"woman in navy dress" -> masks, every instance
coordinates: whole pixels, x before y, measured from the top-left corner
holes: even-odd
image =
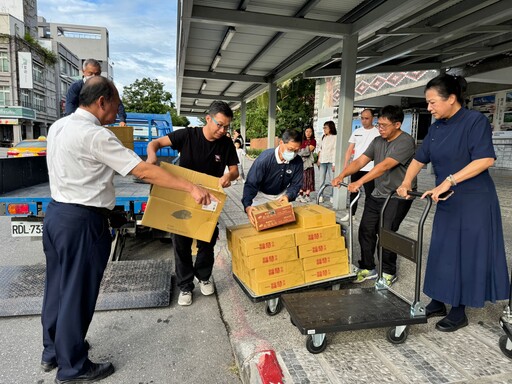
[[[486,301],[506,300],[509,294],[509,282],[504,245],[500,207],[495,187],[488,170],[494,163],[496,157],[492,142],[492,129],[486,117],[479,112],[464,108],[463,93],[467,85],[463,78],[444,74],[429,81],[425,93],[428,109],[436,120],[430,127],[428,133],[410,165],[402,184],[397,190],[398,195],[406,197],[412,181],[427,162],[432,162],[436,178],[436,187],[426,192],[437,204],[425,277],[424,293],[433,299],[426,307],[426,317],[446,316],[435,325],[439,331],[451,332],[468,325],[468,320],[465,313],[465,306],[482,307]],[[454,195],[444,201],[439,201],[439,195],[451,189]],[[452,305],[448,315],[445,304]]]

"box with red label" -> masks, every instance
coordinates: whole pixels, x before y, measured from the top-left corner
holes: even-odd
[[[295,216],[293,207],[291,203],[288,203],[276,201],[272,201],[254,207],[251,213],[256,224],[256,229],[260,231],[286,224],[295,222]]]
[[[241,254],[245,256],[264,253],[273,252],[281,249],[293,247],[295,246],[295,241],[294,230],[289,230],[291,231],[265,232],[261,233],[256,236],[246,236],[239,238],[239,245]]]
[[[300,273],[302,270],[302,265],[301,260],[297,259],[295,260],[257,268],[249,270],[249,274],[251,279],[251,285],[255,285],[260,282],[284,275],[296,273]]]
[[[339,224],[336,224],[327,226],[308,229],[298,229],[295,235],[296,246],[304,245],[313,241],[320,241],[329,240],[334,238],[341,237],[341,229]]]
[[[315,269],[330,265],[337,264],[348,263],[348,254],[346,249],[335,252],[321,255],[313,256],[301,259],[303,268],[305,270]]]
[[[336,224],[335,212],[329,209],[319,205],[313,204],[309,204],[311,205],[298,206],[294,208],[296,219],[299,226],[305,229],[327,226]]]
[[[304,280],[303,271],[299,271],[299,272],[291,274],[280,276],[272,279],[259,282],[249,287],[256,295],[263,295],[280,291],[288,290],[289,289],[303,284]]]
[[[333,239],[319,242],[311,242],[307,244],[302,245],[298,247],[299,254],[299,258],[305,258],[313,256],[336,252],[336,251],[340,251],[346,248],[344,238],[342,237]]]
[[[349,269],[348,260],[344,263],[340,264],[335,264],[326,266],[319,268],[304,271],[304,279],[305,283],[314,282],[343,276],[349,273]]]
[[[226,228],[226,232],[227,246],[229,251],[232,251],[233,247],[233,243],[236,236],[239,236],[247,232],[252,229],[251,233],[256,231],[255,230],[253,226],[249,223],[248,224],[244,224],[232,226],[230,226]]]
[[[297,247],[291,247],[282,249],[253,255],[242,255],[240,258],[244,264],[246,268],[251,269],[262,267],[270,265],[282,263],[287,261],[298,260],[298,254]]]

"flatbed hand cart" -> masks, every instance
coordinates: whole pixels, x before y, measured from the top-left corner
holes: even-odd
[[[505,306],[504,310],[499,322],[501,326],[505,333],[505,335],[501,336],[499,340],[499,346],[503,354],[508,357],[512,359],[512,276],[511,278],[511,283],[509,295],[509,302],[507,306]]]
[[[404,343],[408,335],[408,325],[427,323],[425,307],[420,301],[420,294],[423,229],[424,224],[432,203],[430,196],[426,196],[424,209],[418,224],[417,239],[412,239],[387,229],[383,228],[383,219],[386,208],[393,194],[387,197],[380,214],[379,249],[379,275],[375,287],[347,289],[336,291],[311,292],[284,294],[281,300],[290,314],[291,322],[300,330],[302,334],[307,335],[306,348],[311,353],[320,353],[326,349],[326,332],[332,332],[365,329],[383,327],[391,327],[387,332],[387,340],[394,344]],[[410,260],[416,264],[415,288],[414,298],[412,302],[403,297],[385,284],[382,274],[382,248],[393,251]],[[408,191],[410,196],[422,196],[422,193]]]
[[[265,301],[266,305],[265,310],[266,314],[270,316],[275,316],[282,310],[283,306],[280,296],[284,293],[300,292],[313,289],[330,288],[333,290],[339,290],[341,283],[346,281],[353,280],[355,276],[352,266],[352,249],[353,241],[352,220],[352,216],[350,213],[349,223],[348,240],[347,238],[348,250],[349,273],[345,275],[307,284],[303,284],[292,288],[279,291],[264,295],[257,295],[248,287],[234,274],[232,275],[234,279],[238,284],[242,290],[252,302],[258,302]],[[331,186],[331,184],[324,184],[319,190],[317,196],[317,204],[320,204],[319,200],[322,195],[325,188]],[[360,192],[359,191],[354,200],[351,202],[349,210],[351,212],[352,207],[358,200],[360,196]],[[348,184],[340,183],[341,186],[347,187]],[[339,222],[341,231],[343,227]]]

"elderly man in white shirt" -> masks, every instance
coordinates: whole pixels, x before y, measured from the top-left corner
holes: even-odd
[[[206,190],[183,179],[174,177],[159,167],[144,162],[132,151],[124,147],[114,134],[102,125],[114,123],[120,99],[113,82],[100,76],[89,79],[80,92],[80,106],[76,112],[57,121],[50,128],[48,137],[47,160],[52,200],[47,209],[43,228],[43,246],[46,258],[46,279],[42,313],[43,338],[42,369],[46,371],[58,368],[55,383],[91,382],[103,379],[115,372],[112,363],[92,363],[88,357],[88,346],[85,339],[94,311],[100,285],[110,252],[111,240],[108,216],[115,203],[113,180],[116,171],[123,176],[130,174],[154,184],[190,192],[195,201],[201,204],[209,204],[211,196]]]

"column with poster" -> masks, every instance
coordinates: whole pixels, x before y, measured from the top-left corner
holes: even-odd
[[[331,120],[337,122],[340,92],[340,76],[336,77],[330,77],[318,79],[316,83],[315,92],[315,106],[314,125],[315,137],[321,138],[323,134],[323,126],[325,122]]]

